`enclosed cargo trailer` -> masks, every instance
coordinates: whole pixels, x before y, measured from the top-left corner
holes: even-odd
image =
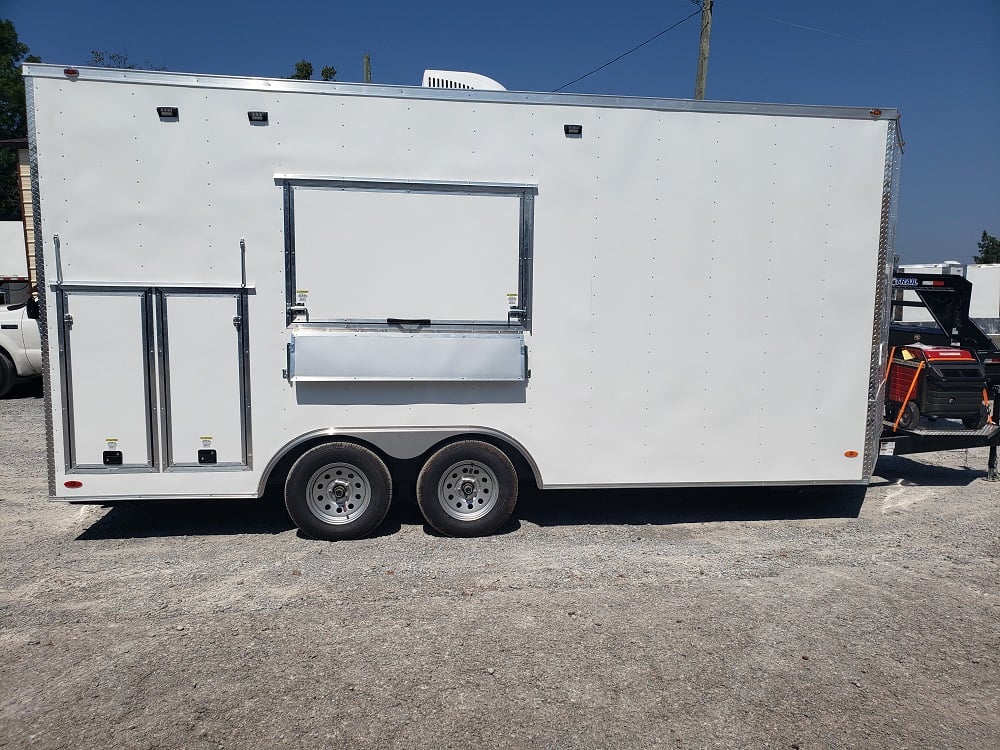
[[[25,64],[37,245],[41,271],[51,497],[63,501],[261,496],[268,482],[284,482],[288,511],[306,533],[325,538],[358,537],[380,524],[394,493],[390,466],[417,466],[417,499],[430,524],[449,535],[488,534],[510,517],[520,480],[543,488],[867,484],[881,431],[899,142],[895,110],[777,105],[312,82],[63,67]]]

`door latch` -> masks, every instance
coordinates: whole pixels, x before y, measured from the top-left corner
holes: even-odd
[[[299,316],[303,316],[306,322],[310,321],[308,308],[304,305],[300,304],[296,304],[288,306],[288,311],[292,322],[295,322]]]

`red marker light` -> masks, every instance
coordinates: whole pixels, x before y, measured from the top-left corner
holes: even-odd
[[[73,489],[82,488],[83,484],[81,481],[75,480],[69,480],[63,483],[65,488]]]
[[[79,76],[79,71],[75,68],[70,67],[64,69],[64,75],[70,78],[75,78]]]
[[[882,114],[882,110],[880,109],[874,109],[870,110],[870,116],[876,118],[881,116]]]

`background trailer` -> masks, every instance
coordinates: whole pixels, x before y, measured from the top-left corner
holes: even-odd
[[[285,482],[288,510],[306,533],[332,538],[366,533],[381,521],[391,497],[393,459],[415,459],[418,501],[431,524],[449,534],[489,533],[508,517],[516,500],[518,475],[544,488],[867,483],[874,464],[880,428],[898,142],[895,111],[342,84],[26,65],[38,256],[42,257],[52,497],[62,500],[260,496],[268,480]]]

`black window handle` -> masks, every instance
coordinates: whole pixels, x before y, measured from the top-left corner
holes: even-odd
[[[427,326],[431,325],[431,320],[428,318],[422,318],[418,319],[414,318],[387,318],[386,321],[388,325],[404,325]]]

